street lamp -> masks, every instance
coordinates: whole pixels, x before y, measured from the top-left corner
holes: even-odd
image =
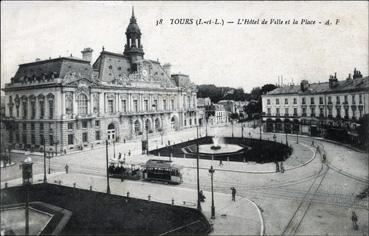
[[[232,130],[232,139],[234,136],[233,123],[233,119],[231,120]]]
[[[22,167],[23,185],[25,186],[26,192],[25,220],[25,235],[29,235],[29,187],[32,183],[33,179],[32,167],[33,163],[31,158],[29,157],[27,157],[23,162],[21,165]]]
[[[244,136],[243,131],[244,133],[244,125],[242,123],[241,128],[241,135],[242,139]]]
[[[46,168],[46,145],[45,138],[42,139],[43,144],[44,158],[44,175],[43,182],[46,183],[47,183]]]
[[[211,166],[209,170],[209,172],[211,176],[211,186],[212,198],[211,213],[211,219],[215,219],[215,213],[214,198],[213,183],[213,175],[215,171],[213,168],[213,166]]]
[[[116,156],[115,151],[115,147],[116,139],[114,139],[113,142],[113,158],[114,160]]]
[[[50,161],[52,153],[50,151],[48,154],[48,161],[49,159],[48,164],[48,174],[52,173],[51,172],[50,167]]]
[[[198,137],[199,133],[198,131],[199,127],[197,124],[197,136],[196,143],[197,153],[196,151],[197,169],[196,167],[197,171],[197,208],[200,212],[201,211],[200,194],[200,190],[199,173],[199,141],[198,143],[199,135]]]
[[[110,194],[110,190],[109,179],[109,175],[108,160],[108,140],[106,140],[106,166],[107,182],[107,193]]]
[[[296,131],[297,139],[297,143],[296,141],[297,145],[299,143],[298,140],[299,126],[299,124],[297,124],[298,129]]]

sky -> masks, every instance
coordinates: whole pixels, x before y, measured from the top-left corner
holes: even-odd
[[[173,74],[178,72],[190,75],[191,80],[197,84],[214,84],[218,86],[242,87],[248,93],[254,87],[270,83],[276,84],[281,75],[285,84],[293,82],[297,85],[303,78],[313,82],[328,81],[329,75],[337,72],[338,79],[344,79],[357,67],[364,75],[368,75],[368,1],[348,2],[320,2],[316,1],[306,2],[270,2],[266,1],[254,2],[213,2],[209,1],[199,2],[143,2],[87,2],[83,1],[41,2],[1,1],[1,88],[13,77],[20,63],[34,62],[36,58],[45,59],[71,55],[81,58],[81,50],[87,46],[93,49],[93,61],[97,58],[103,47],[110,52],[123,53],[125,41],[125,31],[131,16],[131,7],[134,6],[136,18],[142,33],[141,41],[143,45],[146,59],[158,60],[162,63],[170,62]],[[196,19],[232,21],[236,23],[220,25],[209,24],[195,25]],[[238,19],[260,19],[259,24],[236,25]],[[193,24],[171,24],[171,19],[193,19]],[[269,24],[270,19],[290,20],[290,24]],[[301,20],[316,21],[314,25],[301,24]],[[332,23],[330,26],[324,24],[328,19]],[[155,25],[161,18],[163,24]],[[260,24],[263,18],[268,24]],[[293,19],[297,20],[298,24],[292,24]]]

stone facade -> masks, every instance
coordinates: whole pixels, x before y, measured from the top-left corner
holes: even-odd
[[[123,54],[110,52],[103,49],[95,62],[91,64],[92,49],[87,48],[82,51],[82,58],[71,57],[64,57],[22,64],[14,76],[4,89],[6,97],[6,115],[5,119],[9,136],[9,141],[13,148],[42,150],[44,141],[47,149],[61,151],[93,146],[104,143],[106,139],[120,141],[136,138],[145,138],[147,131],[150,135],[177,130],[197,125],[199,117],[197,109],[196,88],[187,75],[179,74],[170,74],[170,64],[161,65],[158,61],[144,59],[144,52],[141,43],[141,33],[133,12],[126,33],[127,42]]]
[[[262,96],[262,105],[264,130],[268,132],[274,132],[301,133],[313,135],[324,135],[326,128],[343,128],[349,131],[354,131],[358,120],[365,114],[369,113],[369,77],[363,77],[360,71],[355,70],[352,78],[350,74],[346,80],[339,81],[335,75],[330,77],[329,82],[309,84],[307,80],[303,80],[299,86],[288,86],[280,87]]]

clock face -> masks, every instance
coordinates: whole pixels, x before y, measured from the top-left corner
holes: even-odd
[[[145,78],[146,77],[148,73],[146,72],[148,71],[144,70],[143,69],[142,74]]]

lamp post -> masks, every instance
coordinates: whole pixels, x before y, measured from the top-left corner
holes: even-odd
[[[53,153],[49,152],[48,155],[48,174],[52,173],[51,172],[50,168],[50,164],[51,154]]]
[[[199,139],[198,134],[199,134],[198,131],[199,127],[197,124],[197,133],[196,150],[197,150],[196,155],[197,171],[197,208],[200,212],[201,211],[200,194],[200,190],[199,173],[199,148],[198,137]]]
[[[149,128],[147,123],[146,132],[146,155],[150,154],[149,153]]]
[[[44,175],[43,182],[46,183],[47,183],[46,168],[46,145],[45,138],[43,138],[43,145],[44,149],[43,147],[44,155]]]
[[[296,141],[297,145],[299,143],[298,140],[299,126],[299,124],[297,124],[298,128],[296,131],[297,139],[297,143]]]
[[[110,190],[109,179],[109,175],[108,160],[108,140],[106,140],[106,166],[107,182],[107,193],[110,194]]]
[[[285,124],[285,132],[286,144],[288,147],[288,142],[287,129]]]
[[[260,115],[260,131],[259,129],[260,133],[260,141],[262,138],[262,118]]]
[[[115,151],[115,147],[116,139],[114,139],[113,142],[113,158],[114,160],[116,156]]]
[[[33,179],[32,167],[33,163],[31,158],[29,157],[27,157],[21,165],[22,167],[23,185],[25,186],[26,192],[25,212],[25,235],[29,235],[29,188],[32,183]]]
[[[241,128],[241,135],[242,139],[244,136],[243,131],[244,133],[244,125],[242,123]]]
[[[233,119],[231,120],[232,130],[232,139],[234,137],[234,133],[233,124]]]
[[[211,166],[209,170],[209,172],[211,176],[211,188],[212,198],[211,213],[211,219],[215,219],[215,213],[214,198],[213,183],[213,175],[215,171],[213,168],[213,166]]]
[[[163,139],[164,131],[162,131],[160,132],[161,138],[161,145],[163,145]]]

